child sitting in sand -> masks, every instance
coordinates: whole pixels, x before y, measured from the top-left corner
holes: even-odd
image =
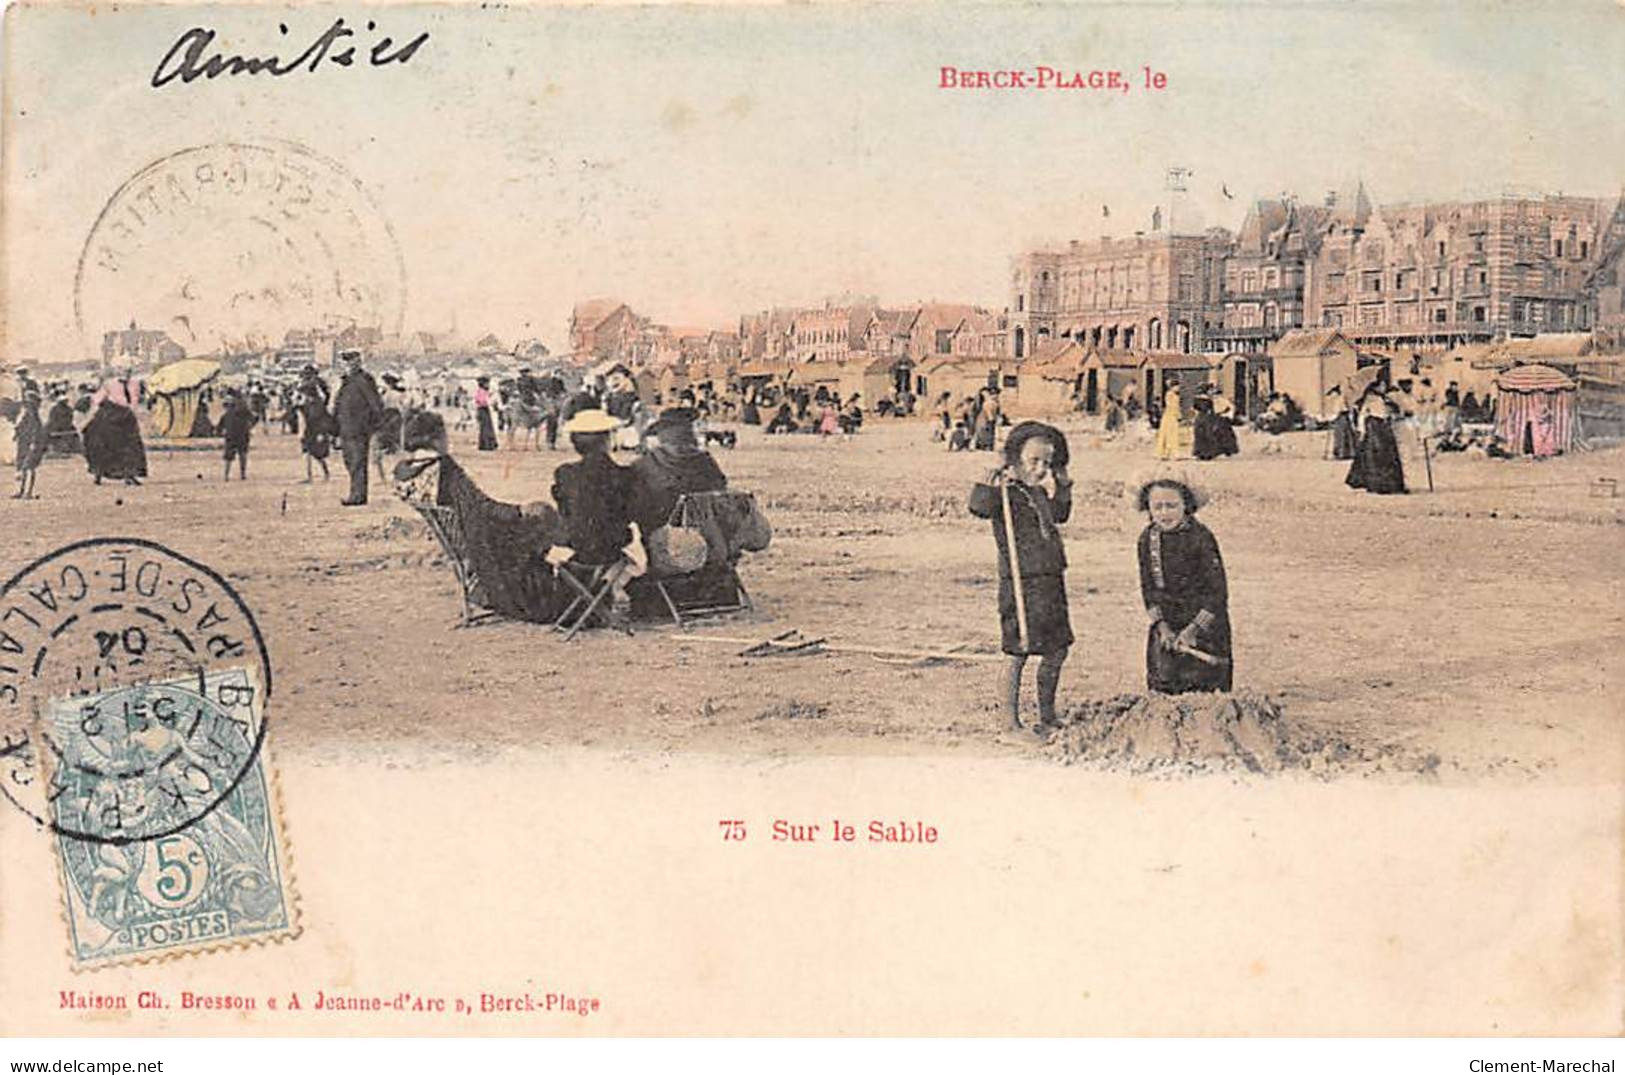
[[[1151,622],[1147,642],[1147,686],[1150,691],[1175,694],[1193,691],[1230,691],[1232,687],[1231,633],[1227,603],[1227,579],[1215,535],[1194,517],[1200,504],[1195,493],[1185,482],[1161,477],[1141,485],[1137,507],[1149,515],[1149,523],[1137,541],[1142,595]]]
[[[1061,669],[1073,641],[1064,578],[1066,555],[1058,528],[1071,514],[1072,482],[1068,474],[1069,452],[1064,436],[1053,426],[1031,421],[1018,424],[1004,443],[1004,464],[973,488],[969,502],[970,513],[991,520],[999,559],[999,605],[1003,650],[1009,657],[1005,682],[1005,706],[1012,728],[1022,728],[1019,715],[1021,676],[1029,655],[1040,656],[1037,684],[1039,718],[1034,730],[1040,734],[1057,726],[1055,699]],[[1053,477],[1053,496],[1042,484]]]

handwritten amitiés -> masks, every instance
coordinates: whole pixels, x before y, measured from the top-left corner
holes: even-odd
[[[315,74],[325,63],[348,67],[357,62],[357,49],[362,43],[349,41],[358,34],[340,16],[320,36],[294,58],[283,61],[280,55],[248,56],[223,53],[212,49],[216,33],[212,29],[193,27],[181,34],[161,59],[152,77],[151,86],[160,88],[178,79],[181,83],[190,83],[199,78],[213,79],[222,74],[264,74],[283,76],[302,70]],[[398,47],[388,35],[377,39],[365,53],[367,62],[375,67],[408,62],[431,36],[425,31]],[[376,23],[368,20],[365,31],[370,34],[376,30]],[[289,32],[287,24],[279,24],[280,33],[285,37]]]

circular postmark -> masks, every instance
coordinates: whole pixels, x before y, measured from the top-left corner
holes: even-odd
[[[77,327],[87,354],[102,355],[104,334],[134,323],[142,329],[162,330],[191,354],[281,343],[286,329],[354,326],[398,333],[402,327],[406,290],[404,263],[392,228],[366,189],[339,164],[303,146],[287,142],[233,143],[197,146],[174,152],[147,165],[119,187],[100,212],[82,248],[75,279],[74,308]]]
[[[248,774],[264,741],[272,673],[266,645],[252,611],[216,571],[150,540],[98,537],[59,548],[26,566],[0,588],[0,792],[29,817],[65,836],[99,843],[128,844],[178,833],[214,810]]]

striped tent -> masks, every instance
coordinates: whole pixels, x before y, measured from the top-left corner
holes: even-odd
[[[1546,457],[1570,451],[1574,440],[1576,382],[1561,372],[1544,364],[1517,365],[1499,374],[1497,384],[1500,394],[1496,432],[1512,454]]]

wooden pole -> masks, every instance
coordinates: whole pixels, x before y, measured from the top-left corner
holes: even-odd
[[[1018,635],[1021,648],[1024,653],[1029,650],[1029,636],[1017,546],[1016,532],[1014,527],[1011,501],[1008,490],[1008,475],[1000,484],[1009,559],[1018,625]]]
[[[1419,430],[1419,435],[1423,452],[1428,483],[1429,492],[1434,493],[1434,482],[1427,436]]]
[[[822,652],[854,654],[922,660],[931,659],[967,661],[1002,662],[1006,659],[1004,655],[995,653],[969,652],[962,650],[925,650],[855,643],[826,642],[821,646]],[[696,643],[727,645],[760,644],[761,640],[734,636],[720,636],[686,633],[668,636],[683,644]],[[785,653],[784,648],[774,651],[762,651],[755,653],[739,653],[740,657],[757,656],[771,656],[774,652]]]

